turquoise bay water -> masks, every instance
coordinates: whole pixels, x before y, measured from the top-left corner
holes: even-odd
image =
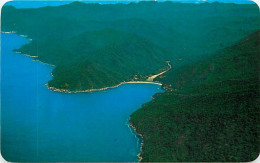
[[[152,96],[156,93],[163,92],[159,85],[147,84],[126,84],[117,88],[89,93],[66,94],[57,92],[49,91],[44,84],[51,79],[50,74],[53,68],[39,62],[32,61],[30,57],[11,52],[15,49],[28,42],[28,40],[15,34],[2,34],[1,61],[1,153],[6,160],[19,162],[22,161],[39,161],[43,162],[50,161],[121,161],[138,161],[137,155],[140,151],[140,141],[136,136],[128,125],[128,117],[143,104],[151,100]]]

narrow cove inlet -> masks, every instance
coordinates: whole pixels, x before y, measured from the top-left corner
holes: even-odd
[[[67,94],[48,90],[45,85],[51,78],[51,73],[53,67],[39,62],[35,62],[29,57],[12,52],[26,43],[28,43],[28,39],[14,34],[1,34],[1,35],[2,46],[1,51],[1,113],[1,149],[2,155],[7,161],[26,162],[45,162],[49,161],[60,162],[64,161],[68,162],[99,161],[114,162],[118,161],[122,162],[139,161],[137,156],[140,152],[141,141],[131,127],[129,127],[129,116],[143,104],[151,100],[153,95],[163,91],[160,85],[155,84],[133,83],[123,84],[116,88],[85,93],[81,93]]]

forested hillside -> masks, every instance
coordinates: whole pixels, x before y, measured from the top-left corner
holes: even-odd
[[[170,60],[174,68],[202,59],[216,51],[232,44],[258,29],[260,25],[260,18],[258,6],[254,4],[211,3],[193,4],[189,4],[166,2],[161,3],[153,2],[142,2],[138,3],[105,5],[95,4],[87,4],[79,2],[72,2],[74,3],[57,7],[46,7],[34,9],[17,9],[7,4],[2,8],[2,31],[15,31],[19,34],[27,35],[34,41],[17,50],[35,56],[39,56],[39,60],[56,65],[53,73],[55,78],[48,84],[60,89],[77,90],[82,90],[107,86],[115,85],[123,81],[133,80],[133,76],[138,75],[144,80],[149,74],[154,74],[167,66],[164,61]],[[99,60],[106,52],[107,60]],[[108,64],[113,62],[117,64]]]
[[[131,121],[136,128],[138,133],[143,134],[144,143],[142,157],[144,162],[155,161],[231,161],[252,161],[259,155],[259,130],[260,105],[259,100],[259,77],[260,71],[259,67],[260,51],[260,30],[242,40],[238,43],[221,51],[219,51],[209,58],[191,65],[181,67],[177,70],[169,71],[164,78],[158,80],[165,83],[166,93],[158,94],[153,101],[146,104],[131,116]]]
[[[114,86],[124,81],[137,80],[145,80],[148,75],[159,72],[168,67],[166,60],[168,60],[167,55],[167,51],[138,36],[110,29],[91,32],[86,32],[65,40],[58,40],[54,38],[45,39],[40,41],[32,41],[31,43],[24,46],[18,50],[26,54],[33,55],[37,55],[37,59],[47,63],[50,63],[57,66],[52,73],[53,79],[47,84],[51,87],[73,91],[77,91],[91,89],[96,89]]]

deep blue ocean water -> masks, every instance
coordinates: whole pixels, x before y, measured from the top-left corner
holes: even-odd
[[[18,162],[23,161],[42,161],[40,162],[52,161],[138,161],[137,155],[140,151],[140,141],[130,127],[128,127],[128,117],[143,104],[151,100],[153,95],[158,92],[164,92],[159,85],[149,84],[125,84],[117,88],[87,93],[66,94],[48,90],[45,83],[51,79],[51,72],[54,67],[35,61],[26,56],[11,51],[28,42],[28,40],[15,34],[2,34],[1,61],[1,153],[6,160]]]

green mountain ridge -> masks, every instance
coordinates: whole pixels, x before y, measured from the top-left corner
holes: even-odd
[[[259,10],[256,4],[241,5],[237,4],[214,3],[196,4],[189,4],[166,2],[159,3],[153,2],[148,2],[125,4],[106,5],[92,4],[87,4],[78,2],[57,7],[45,7],[37,9],[16,9],[7,5],[4,6],[2,12],[2,31],[16,31],[20,34],[27,35],[34,40],[36,40],[50,37],[55,38],[69,38],[87,31],[101,30],[110,28],[128,33],[135,34],[147,39],[157,45],[170,51],[170,55],[173,60],[181,56],[187,60],[199,54],[208,54],[209,51],[213,52],[217,50],[232,44],[258,29],[260,23]],[[228,33],[229,37],[217,37],[220,36],[227,36]]]
[[[260,25],[260,17],[258,8],[256,4],[245,5],[218,3],[206,4],[189,4],[166,2],[159,3],[155,2],[145,2],[125,4],[104,5],[76,2],[71,4],[54,7],[45,7],[34,9],[17,9],[6,4],[2,10],[2,31],[15,31],[19,34],[26,35],[33,41],[19,50],[25,53],[34,56],[38,56],[38,60],[57,66],[53,73],[55,78],[48,83],[51,86],[72,91],[106,87],[125,81],[132,80],[136,74],[142,81],[147,75],[154,74],[165,68],[165,61],[169,59],[175,68],[192,63],[207,57],[214,52],[230,45],[249,34],[257,30]],[[103,73],[110,73],[105,81],[97,71],[86,71],[86,66],[79,66],[85,63],[95,62],[99,63],[89,65],[97,65],[96,69],[102,70]],[[94,84],[88,85],[90,80],[92,84],[95,79],[88,79],[87,76],[94,76],[94,78],[99,79],[101,84]],[[69,72],[58,70],[61,65]],[[116,44],[111,42],[113,37],[118,40]],[[124,58],[116,53],[125,54]],[[133,50],[134,54],[132,55],[128,48]],[[83,76],[82,72],[90,74]],[[106,56],[102,60],[99,56]],[[122,39],[124,43],[118,44]],[[69,69],[70,64],[74,70]],[[132,58],[138,54],[138,58]],[[113,70],[119,70],[119,72],[113,72]],[[148,53],[154,54],[149,57]],[[112,30],[111,35],[108,29]],[[123,38],[119,38],[122,33]],[[113,60],[107,56],[115,58]],[[115,69],[115,65],[120,66]],[[83,44],[86,40],[86,46]],[[124,72],[120,71],[126,68]],[[126,42],[130,41],[131,45]],[[104,42],[100,41],[104,38]]]
[[[199,62],[195,64],[189,66],[185,66],[176,70],[169,71],[166,75],[167,77],[160,80],[161,82],[171,84],[175,88],[177,88],[197,86],[203,83],[211,84],[212,82],[230,80],[240,80],[241,78],[250,80],[256,73],[257,75],[258,69],[257,65],[259,62],[259,58],[256,56],[251,56],[251,58],[247,58],[248,53],[256,55],[259,50],[260,46],[259,39],[259,30],[257,32],[248,36],[232,46],[224,49],[220,51],[218,51],[205,61],[203,63]],[[223,69],[229,69],[224,73],[219,73],[225,70]]]
[[[38,55],[37,60],[56,65],[56,67],[53,72],[53,79],[47,84],[51,87],[54,87],[60,89],[65,89],[71,91],[75,91],[91,89],[97,89],[114,86],[124,81],[128,81],[133,80],[134,76],[138,75],[140,80],[145,80],[147,76],[160,71],[168,67],[165,62],[167,59],[167,51],[151,43],[147,40],[135,35],[126,33],[111,29],[106,29],[101,31],[86,32],[68,39],[60,40],[52,39],[48,39],[41,41],[33,41],[17,50],[29,55]]]
[[[186,66],[181,67],[176,70],[171,70],[165,74],[165,77],[158,80],[165,84],[166,93],[156,95],[154,100],[144,105],[131,116],[131,122],[136,128],[138,133],[143,134],[144,143],[142,155],[144,162],[155,161],[211,161],[253,161],[258,155],[260,150],[259,123],[260,112],[259,103],[259,77],[260,71],[259,67],[260,49],[260,30],[232,46],[224,49],[208,59]]]

